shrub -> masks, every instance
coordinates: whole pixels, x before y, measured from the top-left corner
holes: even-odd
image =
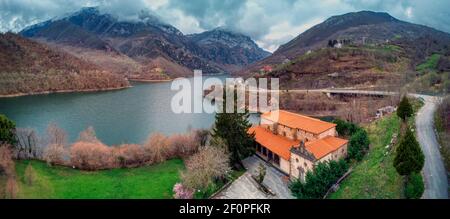
[[[101,143],[78,142],[73,144],[70,151],[71,157],[71,164],[75,167],[80,169],[89,170],[96,170],[112,168],[116,165],[115,164],[111,148]]]
[[[195,132],[191,132],[187,134],[176,134],[169,137],[168,136],[167,143],[168,153],[166,154],[170,157],[174,157],[175,156],[183,158],[187,157],[193,154],[198,151],[199,144],[200,143],[195,140],[197,140]]]
[[[359,129],[356,133],[352,135],[349,142],[348,149],[348,159],[354,159],[359,161],[363,158],[366,151],[368,150],[370,142],[366,131],[362,129]]]
[[[422,176],[420,173],[414,173],[410,175],[405,187],[405,197],[408,199],[419,199],[421,198],[424,191],[424,184]]]
[[[207,188],[211,184],[217,179],[223,179],[230,173],[231,169],[229,163],[229,155],[226,153],[224,148],[220,148],[216,147],[207,146],[202,148],[195,154],[185,161],[186,169],[181,175],[182,180],[182,184],[191,189],[197,189],[201,190]]]
[[[145,157],[144,150],[140,145],[132,144],[127,144],[117,147],[112,148],[117,166],[124,167],[135,167],[140,165],[144,163],[145,161]]]
[[[348,136],[350,136],[354,134],[357,130],[362,129],[355,124],[340,119],[336,119],[332,122],[336,124],[336,131],[337,131],[339,135]]]
[[[257,182],[260,184],[263,182],[266,174],[266,168],[264,164],[260,163],[258,167],[258,171],[256,177],[255,177]]]
[[[15,136],[14,134],[16,126],[14,122],[6,117],[5,115],[1,114],[0,115],[0,144],[7,144],[14,145],[16,142]]]
[[[174,198],[177,199],[192,199],[193,197],[194,191],[185,187],[180,183],[176,183],[178,184],[175,184],[173,190],[174,194]]]
[[[45,148],[43,156],[48,165],[63,164],[64,164],[64,158],[66,154],[66,151],[63,145],[57,144],[50,144]]]
[[[147,141],[144,145],[144,150],[145,156],[150,163],[159,163],[165,161],[170,154],[171,153],[168,148],[168,140],[166,136],[160,133],[154,133],[149,137]]]
[[[305,182],[303,182],[299,179],[291,184],[290,187],[292,194],[299,199],[320,199],[324,197],[324,196],[334,183],[342,176],[343,176],[348,169],[348,164],[343,160],[337,161],[339,162],[333,161],[327,162],[323,162],[314,167],[314,172],[308,171],[305,178]]]

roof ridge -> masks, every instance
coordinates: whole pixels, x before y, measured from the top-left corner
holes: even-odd
[[[334,124],[332,123],[328,122],[312,117],[296,113],[285,110],[278,110],[281,111],[297,116],[313,120],[320,122]]]

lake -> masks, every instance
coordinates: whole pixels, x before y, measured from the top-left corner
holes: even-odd
[[[143,143],[151,133],[158,132],[166,134],[183,133],[192,128],[210,128],[214,122],[214,114],[202,113],[185,113],[177,114],[171,111],[171,99],[178,91],[171,91],[171,82],[163,82],[161,83],[132,83],[133,87],[127,89],[102,92],[80,93],[62,93],[16,97],[12,98],[0,98],[0,113],[15,121],[17,127],[27,127],[36,129],[40,136],[44,134],[49,123],[54,122],[68,133],[70,142],[76,141],[80,132],[90,126],[94,127],[98,138],[103,142],[109,145],[115,145],[125,143]],[[250,119],[252,123],[258,123],[258,117],[253,114]],[[224,80],[226,75],[214,76]],[[204,81],[208,76],[203,76]],[[199,96],[194,98],[203,98]]]

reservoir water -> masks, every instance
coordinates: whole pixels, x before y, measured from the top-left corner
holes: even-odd
[[[115,145],[125,143],[143,143],[151,133],[158,132],[166,134],[183,133],[192,128],[210,128],[214,122],[214,114],[202,113],[185,113],[177,114],[171,111],[171,99],[178,91],[171,91],[171,82],[163,82],[161,83],[132,83],[133,87],[127,89],[103,92],[81,93],[62,93],[43,95],[37,95],[9,98],[0,98],[0,113],[15,121],[17,127],[27,127],[36,129],[40,136],[44,134],[49,123],[54,122],[68,133],[71,143],[77,139],[80,132],[90,126],[94,127],[98,138],[108,145]],[[257,115],[251,115],[250,121],[257,122]],[[227,75],[216,76],[223,80]]]

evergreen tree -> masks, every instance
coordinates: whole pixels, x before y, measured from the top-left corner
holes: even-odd
[[[249,109],[245,108],[244,113],[238,113],[237,98],[237,94],[234,90],[230,89],[224,89],[223,96],[223,101],[220,107],[224,108],[222,113],[217,113],[215,117],[215,125],[212,136],[215,138],[221,138],[225,143],[230,154],[230,163],[236,167],[243,167],[241,160],[246,157],[253,153],[255,149],[254,145],[254,134],[248,134],[248,129],[252,126],[248,119],[250,115],[248,110]],[[226,112],[226,92],[234,92],[234,108],[233,112],[229,113]]]
[[[397,115],[404,121],[413,114],[413,110],[411,105],[407,97],[405,96],[404,95],[400,103],[399,104],[397,111]]]
[[[408,180],[406,184],[404,194],[405,192],[405,197],[408,199],[419,199],[422,197],[424,190],[424,184],[422,176],[420,173],[412,173],[410,177],[408,177]]]
[[[16,143],[15,135],[14,133],[16,126],[14,122],[9,119],[4,115],[0,114],[0,144],[4,144],[2,143],[13,145]]]
[[[354,133],[350,139],[348,147],[348,158],[351,159],[355,159],[359,161],[361,161],[365,153],[369,148],[369,146],[370,142],[366,131],[362,129],[360,129]]]
[[[424,165],[424,155],[413,133],[410,129],[407,129],[405,134],[401,140],[399,145],[396,151],[396,155],[394,159],[394,166],[400,175],[409,175],[414,172],[419,173],[422,169]]]

